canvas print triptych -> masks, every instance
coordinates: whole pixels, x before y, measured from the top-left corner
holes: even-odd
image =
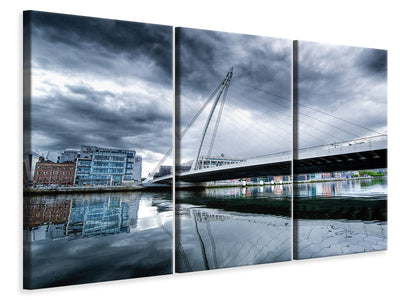
[[[24,288],[33,289],[242,266],[381,250],[387,250],[387,51],[205,30],[32,11],[26,11],[24,18]]]

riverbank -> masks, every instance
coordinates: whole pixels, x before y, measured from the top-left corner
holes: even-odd
[[[139,184],[138,185],[126,186],[77,186],[59,187],[37,188],[28,188],[24,189],[24,194],[34,195],[53,194],[61,194],[72,193],[76,194],[83,193],[90,193],[121,192],[125,192],[138,191],[146,188]]]
[[[171,189],[171,186],[161,187],[146,187],[140,184],[128,186],[76,186],[60,187],[28,188],[24,189],[24,194],[31,195],[53,194],[74,193],[95,193],[118,192],[126,192],[150,190],[160,190]],[[258,182],[245,182],[241,181],[236,183],[216,182],[209,182],[201,186],[185,187],[177,187],[177,189],[190,189],[219,188],[261,186],[277,186],[291,184],[293,181],[277,182],[263,182],[262,184]],[[363,177],[347,178],[327,179],[296,181],[293,182],[297,184],[306,183],[316,183],[323,182],[342,181],[357,180],[374,179],[387,178],[387,176],[380,176],[378,177]]]
[[[298,181],[294,181],[294,183],[313,183],[339,181],[348,181],[357,180],[376,179],[383,179],[381,178],[387,179],[387,175],[383,175],[385,176],[376,176],[362,177],[344,178],[336,178],[312,180]]]
[[[273,183],[269,182],[263,183],[262,184],[258,182],[246,182],[246,184],[243,184],[243,182],[235,183],[227,184],[229,183],[220,183],[216,182],[208,183],[203,187],[208,188],[218,188],[237,187],[256,186],[270,186],[279,185],[290,184],[293,182],[289,181],[285,181],[287,182],[279,182]]]
[[[243,184],[243,182],[232,183],[228,183],[224,182],[225,183],[211,182],[208,183],[203,187],[208,188],[222,188],[235,187],[258,186],[275,186],[279,185],[292,184],[292,181],[286,181],[284,182],[262,182],[264,183],[256,182],[246,182],[246,184]],[[331,182],[342,181],[361,180],[372,179],[376,179],[387,178],[387,175],[384,176],[368,177],[341,178],[331,178],[327,179],[309,180],[297,181],[293,181],[293,183],[297,184],[308,183]]]

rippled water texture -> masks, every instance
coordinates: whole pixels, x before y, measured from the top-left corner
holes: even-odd
[[[172,234],[173,210],[171,193],[113,193],[111,194],[93,194],[44,196],[34,197],[24,203],[24,288],[39,288],[149,276],[172,273]]]
[[[290,260],[292,256],[291,201],[291,188],[288,184],[281,186],[267,186],[207,189],[202,191],[177,191],[176,198],[177,207],[176,212],[176,272],[185,272],[267,263]]]
[[[294,259],[302,259],[365,252],[383,250],[387,250],[387,179],[366,179],[358,180],[301,184],[294,185]]]

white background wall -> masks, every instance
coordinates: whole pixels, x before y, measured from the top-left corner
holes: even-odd
[[[399,277],[399,192],[399,154],[399,73],[400,48],[399,35],[400,23],[396,1],[332,1],[328,4],[324,1],[235,1],[155,1],[151,0],[131,1],[110,0],[106,1],[36,1],[1,1],[1,99],[2,161],[1,184],[2,192],[0,214],[2,237],[1,242],[1,294],[3,299],[26,297],[33,299],[154,299],[158,298],[195,299],[291,299],[398,299],[400,282]],[[28,9],[163,24],[262,35],[276,37],[385,49],[389,51],[389,250],[385,252],[364,254],[273,264],[189,274],[119,281],[36,291],[22,291],[22,158],[22,10]]]

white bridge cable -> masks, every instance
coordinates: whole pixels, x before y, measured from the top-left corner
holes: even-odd
[[[336,119],[347,123],[351,125],[356,126],[365,130],[376,133],[380,135],[384,135],[384,134],[373,129],[368,128],[364,126],[347,120],[334,115],[320,110],[310,106],[300,103],[298,103],[298,105],[312,110],[322,114],[325,115],[329,116]],[[245,87],[265,93],[278,98],[282,99],[286,101],[291,102],[291,100],[287,98],[280,96],[275,93],[272,93],[268,91],[254,87],[251,86],[240,82],[236,80],[232,80],[233,83],[237,83]],[[326,123],[330,126],[334,126],[333,125]],[[301,114],[307,115],[303,113],[299,112]],[[316,121],[320,121],[322,120],[318,120]],[[340,129],[339,127],[336,128]],[[359,137],[361,136],[356,136]]]
[[[274,110],[273,109],[268,111],[268,116],[278,120],[282,122],[286,125],[292,128],[291,115],[286,114],[282,112],[279,112],[280,116],[285,116],[287,117],[289,121],[283,121],[281,118],[277,117],[275,113],[272,113],[277,110]],[[267,108],[269,108],[267,105],[270,103],[278,105],[277,103],[265,101],[261,102],[257,101],[257,99],[253,98],[252,99],[248,98],[246,98],[252,100],[262,105]],[[319,140],[321,142],[326,143],[330,143],[306,131],[304,131],[304,133],[315,139]],[[314,126],[305,122],[302,122],[306,125],[319,131],[323,133],[328,134],[328,133],[320,128]],[[259,110],[251,112],[255,115],[263,113]],[[329,133],[329,135],[338,139],[339,140],[343,139],[342,138],[338,138]],[[260,119],[265,118],[265,115],[262,115]],[[280,125],[276,128],[281,129]],[[260,98],[264,100],[266,99],[264,98]],[[292,133],[288,132],[286,132],[290,134]]]
[[[220,151],[219,142],[217,138],[215,149],[218,145],[219,152],[223,152],[227,153],[232,151],[232,149],[240,150],[240,144],[244,147],[246,153],[251,145],[251,141],[254,141],[256,144],[254,148],[260,148],[259,145],[258,140],[266,140],[269,142],[274,141],[276,145],[280,145],[286,141],[291,139],[291,135],[289,131],[286,135],[277,135],[275,131],[268,127],[268,130],[262,130],[258,127],[254,129],[254,123],[250,123],[246,120],[238,115],[229,115],[222,118],[220,127],[226,126],[230,129],[224,131],[224,140],[236,141],[235,145],[227,144],[222,141],[224,147],[231,151]],[[240,143],[240,138],[246,138],[246,142]],[[249,129],[253,128],[253,131],[249,130]],[[262,124],[266,129],[265,124]],[[244,123],[246,126],[241,125]],[[257,122],[261,124],[260,122],[256,121]],[[242,132],[245,131],[245,134]],[[271,132],[271,134],[267,133]]]
[[[229,87],[229,81],[231,80],[233,73],[233,66],[228,72],[224,79],[223,83],[221,88],[219,89],[218,94],[211,108],[201,137],[199,146],[197,152],[196,158],[194,160],[192,164],[191,170],[193,170],[197,168],[197,164],[201,153],[204,141],[204,139],[206,135],[215,110],[217,106],[221,96],[225,90]]]
[[[268,114],[271,114],[274,118],[275,119],[283,123],[289,127],[291,128],[292,126],[291,120],[291,116],[290,114],[286,114],[280,111],[279,112],[279,116],[283,116],[287,117],[287,120],[283,120],[283,119],[278,117],[276,112],[277,111],[273,109],[271,110],[269,106],[268,108],[268,103],[256,101],[258,100],[254,98],[248,98],[242,97],[247,100],[252,100],[257,103],[262,105],[263,106],[268,109]],[[248,104],[243,101],[237,101],[230,99],[230,102],[233,103],[238,106],[245,107],[247,111],[248,107]],[[263,112],[259,109],[255,110],[255,109],[250,112],[255,115],[260,114],[261,119],[265,119],[265,116]],[[232,87],[236,87],[233,84]]]
[[[229,114],[228,116],[224,113],[225,117],[221,121],[221,130],[225,129],[222,127],[226,126],[230,129],[225,131],[223,140],[236,141],[235,145],[229,144],[225,142],[217,140],[218,150],[219,153],[223,152],[224,153],[230,152],[234,149],[239,150],[242,144],[245,150],[244,153],[248,153],[248,148],[252,146],[251,141],[255,142],[254,148],[263,149],[266,148],[260,148],[260,143],[256,142],[259,140],[268,140],[268,142],[274,141],[276,145],[280,145],[291,139],[291,131],[284,130],[281,126],[277,127],[276,126],[263,123],[252,117],[252,123],[250,123],[239,115],[235,115]],[[281,129],[286,135],[277,135],[275,129]],[[253,121],[261,125],[260,127],[254,127]],[[240,138],[245,138],[246,140],[241,143]],[[207,156],[213,153],[208,152]],[[243,122],[247,126],[242,126]],[[218,146],[222,143],[222,147]],[[222,152],[221,148],[225,148]],[[229,151],[225,151],[227,147]],[[225,105],[228,105],[228,100]],[[254,131],[251,131],[252,127]]]
[[[324,112],[315,108],[299,103],[299,105],[304,107],[318,112],[324,115],[327,115],[331,117],[342,121],[347,123],[364,129],[365,130],[376,133],[379,135],[384,135],[384,134],[373,129],[368,128],[362,125],[358,124],[355,123],[342,118],[338,117],[326,112]]]
[[[214,145],[215,140],[219,125],[226,98],[228,92],[229,84],[230,83],[228,83],[224,91],[224,94],[223,94],[218,115],[216,122],[215,126],[214,124],[214,129],[213,134],[209,148],[207,156],[209,156],[210,155]]]
[[[267,121],[264,114],[259,117],[261,118],[252,118],[251,124],[243,118],[238,115],[229,114],[229,117],[223,118],[223,122],[229,122],[231,130],[226,132],[230,135],[234,134],[232,141],[233,140],[237,140],[240,135],[239,130],[232,130],[232,125],[237,128],[239,126],[239,122],[237,122],[237,119],[240,119],[247,124],[246,128],[245,126],[246,134],[247,139],[249,136],[252,138],[250,140],[257,140],[254,135],[260,134],[267,138],[269,142],[273,139],[277,144],[281,144],[290,140],[292,135],[291,131],[292,125],[291,120],[291,116],[287,115],[289,121],[284,121],[280,118],[276,117],[276,115],[272,114],[274,118],[275,118],[284,124],[291,129],[285,130],[283,126],[269,122],[269,125],[259,121],[257,119]],[[257,129],[256,133],[252,132],[251,136],[248,131],[250,128],[254,127],[254,122],[259,123],[264,130],[260,130],[260,128],[255,128]],[[282,131],[286,134],[285,136],[277,135],[276,133],[276,129]],[[248,138],[245,143],[241,143],[246,147],[246,151],[249,147],[249,140]],[[310,135],[315,138],[324,143],[328,143],[327,142],[314,136]],[[251,113],[255,115],[258,115],[253,113],[256,112],[262,114],[261,110],[256,110]],[[212,153],[209,150],[207,157]],[[272,132],[272,135],[265,133],[267,132]],[[243,126],[241,126],[240,130],[243,130]],[[213,138],[211,143],[215,143]],[[236,144],[233,148],[238,148]],[[231,97],[228,100],[232,102]],[[227,152],[225,151],[217,151],[220,152]],[[232,149],[231,145],[228,146]],[[243,104],[243,102],[239,104]],[[224,145],[225,147],[228,145]],[[225,138],[226,141],[226,135]]]
[[[276,127],[277,129],[282,131],[286,134],[285,139],[292,139],[292,132],[286,130],[281,127]],[[261,131],[259,132],[265,134],[263,135],[271,139],[276,140],[276,138],[274,137],[278,136],[282,137],[281,135],[277,135],[275,130],[271,129],[270,127],[268,131],[274,132],[275,133],[271,135],[267,135]],[[326,141],[307,132],[304,132],[304,133],[317,140],[326,144],[330,143]],[[260,123],[260,122],[256,120],[252,120],[252,122],[255,122]],[[242,119],[238,116],[234,116],[237,118]],[[233,120],[230,121],[234,124],[235,124]],[[247,122],[248,126],[249,125],[251,124]],[[280,142],[282,142],[282,140],[277,141]],[[245,121],[244,119],[241,120]],[[268,115],[271,116],[273,115]]]
[[[243,134],[237,133],[243,130],[243,125],[241,129],[238,122],[232,122],[230,128],[231,130],[227,131],[224,135],[224,141],[235,141],[235,145],[232,145],[232,143],[228,143],[220,140],[221,139],[216,139],[214,145],[214,153],[222,153],[229,154],[231,157],[234,151],[236,156],[238,152],[243,152],[240,146],[243,146],[246,151],[251,145],[251,141],[257,140],[257,135],[253,134],[251,135],[251,139],[246,141],[246,143],[239,142],[240,138],[244,136]]]
[[[320,122],[333,128],[337,130],[341,131],[354,137],[360,138],[361,136],[355,134],[351,132],[336,126],[324,121],[311,116],[301,112],[298,113],[306,116],[318,122]],[[329,133],[304,121],[299,121],[299,123],[302,123],[307,126],[313,128],[334,138],[340,141],[344,141],[348,140],[348,137],[338,137],[333,134],[330,131]],[[257,102],[262,105],[267,105],[267,103],[270,103],[285,107],[281,102],[276,102],[271,99],[268,99],[272,101]],[[314,137],[315,138],[319,139],[322,141],[321,139],[312,135],[308,132],[307,131],[303,131],[303,133],[305,133]],[[258,95],[254,95],[264,100],[267,99]],[[283,97],[279,97],[282,99],[289,100]],[[259,89],[255,89],[260,91],[262,91]]]
[[[268,116],[272,116],[275,119],[283,123],[289,127],[290,129],[292,128],[291,115],[285,113],[281,111],[277,111],[276,109],[272,109],[267,105],[271,103],[271,102],[266,102],[266,101],[261,102],[259,101],[255,98],[246,98],[246,100],[252,100],[263,106],[268,109]],[[257,110],[252,110],[252,114],[256,115],[260,115],[260,119],[265,119],[265,113],[264,113],[259,109]],[[283,116],[287,117],[287,121],[283,120],[279,117],[276,115],[278,114],[274,112],[278,112],[279,116]],[[238,106],[245,105],[242,100],[242,102],[236,102]],[[262,98],[263,101],[266,98]],[[272,104],[277,104],[275,103],[272,102]],[[279,125],[278,128],[280,128]]]
[[[254,128],[257,130],[255,134],[261,134],[270,139],[276,139],[276,131],[271,135],[265,133],[272,131],[270,127],[275,127],[275,128],[284,132],[287,136],[291,137],[291,130],[286,130],[281,126],[274,124],[269,125],[264,122],[259,121],[258,119],[262,120],[267,121],[263,115],[262,117],[258,118],[252,118],[252,122],[259,123],[264,130],[259,130],[259,128]],[[243,126],[239,128],[239,122],[236,120],[239,119],[246,123],[248,126],[244,128],[247,131],[255,125],[251,124],[243,118],[236,114],[230,114],[222,119],[221,124],[224,123],[226,124],[227,122],[231,123],[230,128],[233,126],[239,129],[243,130]],[[241,135],[236,132],[240,132],[240,130],[230,130],[226,133],[234,134],[236,139],[239,136]],[[278,118],[282,122],[287,125],[288,128],[291,128],[291,122],[286,122]],[[230,98],[226,102],[225,106],[229,107],[228,103],[232,100]],[[224,117],[225,116],[228,111],[225,111]],[[282,143],[282,139],[277,142]],[[250,135],[246,134],[246,137]]]
[[[191,127],[196,120],[210,102],[217,92],[220,89],[224,82],[224,79],[212,92],[207,99],[203,104],[197,113],[193,116],[184,129],[181,133],[180,132],[179,138],[182,138]]]
[[[292,122],[292,116],[284,110],[292,110],[292,100],[275,93],[271,92],[242,83],[234,79],[230,79],[230,81],[223,90],[222,99],[221,103],[217,103],[212,111],[208,126],[214,123],[214,129],[211,137],[209,137],[210,128],[207,128],[202,139],[208,147],[207,156],[211,156],[212,152],[227,153],[232,150],[232,146],[222,142],[222,146],[217,138],[218,132],[225,126],[229,126],[230,130],[224,131],[224,140],[226,141],[227,137],[233,136],[233,141],[243,137],[247,138],[246,142],[238,145],[243,145],[247,150],[250,146],[248,142],[252,141],[257,142],[256,136],[261,136],[277,144],[282,143],[282,137],[285,141],[287,137],[275,133],[278,131],[284,132],[291,139]],[[325,144],[331,144],[320,137],[328,135],[331,138],[337,139],[334,142],[348,141],[347,135],[358,138],[364,138],[356,133],[332,124],[315,116],[311,116],[303,111],[298,111],[299,115],[316,121],[312,124],[303,120],[299,120],[299,132],[307,135]],[[231,114],[226,117],[222,117],[224,106],[228,105],[224,112],[229,111],[230,102],[236,107],[248,110],[249,104],[238,100],[237,94],[241,96],[245,99],[258,104],[268,110],[268,117],[278,121],[273,123],[269,120],[265,120],[266,113],[259,109],[255,109],[251,110],[252,117],[251,122],[244,117],[237,114]],[[178,138],[182,139],[195,122],[210,103],[217,93],[224,86],[225,78],[211,93],[199,109],[179,135]],[[377,131],[344,119],[304,104],[299,103],[298,105],[305,108],[313,111],[325,117],[327,116],[361,129],[376,133],[380,135],[385,135]],[[346,138],[336,136],[332,133],[321,129],[326,126],[346,134]],[[171,147],[167,152],[154,170],[153,175],[170,155],[173,148]],[[235,97],[231,97],[226,100],[229,86],[239,90]],[[315,135],[301,128],[305,127],[314,129],[325,135]],[[220,105],[217,118],[214,117],[214,111],[217,105]],[[205,150],[202,141],[197,157]],[[272,107],[271,106],[275,105],[285,109],[282,111]],[[245,93],[244,88],[251,89],[250,93]],[[256,92],[258,92],[271,96],[267,98]],[[282,117],[288,117],[288,121],[283,120]],[[318,122],[325,125],[317,127]],[[259,127],[254,128],[254,124],[258,124]],[[228,151],[220,151],[227,147]],[[243,122],[247,127],[241,126]],[[280,122],[286,126],[279,125]],[[255,133],[249,130],[254,129]],[[286,127],[291,128],[286,131]],[[239,147],[235,145],[237,151]],[[280,102],[278,99],[285,100]],[[241,131],[246,132],[243,135]],[[255,145],[255,148],[261,145]],[[267,122],[260,122],[264,120]]]
[[[223,119],[223,122],[228,123],[232,126],[238,129],[237,131],[233,131],[232,129],[231,133],[235,136],[240,136],[240,134],[236,133],[244,130],[248,131],[248,129],[252,127],[253,124],[250,123],[245,119],[238,115],[234,115]],[[276,139],[277,136],[282,137],[282,135],[277,135],[275,131],[273,134],[269,134],[266,132],[273,132],[269,126],[267,127],[265,123],[260,122],[259,120],[253,119],[251,121],[261,125],[265,128],[263,129],[269,129],[267,130],[260,130],[260,128],[255,128],[257,129],[256,133],[251,132],[253,133],[252,137],[254,134],[258,134],[263,136],[269,139]],[[276,127],[279,129],[285,132],[290,139],[291,137],[291,133],[287,131],[286,131],[282,128]],[[237,121],[239,120],[249,126],[246,127],[240,126],[240,122]],[[277,140],[278,142],[282,142],[281,140]],[[250,135],[247,132],[246,136]]]
[[[303,121],[299,121],[299,123],[303,123],[300,125],[304,125],[314,129],[320,132],[328,135],[331,137],[335,138],[339,141],[344,141],[348,139],[349,138],[344,138],[340,137],[340,138],[336,136],[330,132],[329,133],[324,130],[313,125]],[[280,115],[290,118],[290,123],[284,121],[278,117],[273,113],[271,113],[271,109],[268,114],[269,117],[272,117],[290,126],[290,128],[292,127],[291,116],[284,113],[280,112]],[[324,143],[328,144],[330,143],[326,141],[317,136],[313,135],[307,131],[305,131],[301,132],[307,135]],[[262,103],[255,100],[257,102],[266,107],[268,102],[263,101],[265,102]],[[262,113],[259,110],[258,113]],[[265,115],[261,117],[265,118]],[[275,105],[276,103],[271,102]]]
[[[211,93],[194,116],[193,116],[184,129],[180,134],[178,138],[181,139],[191,127],[203,111],[207,106],[211,100],[215,95],[222,85],[224,81],[224,79]],[[155,174],[163,163],[166,161],[171,154],[173,149],[172,145],[166,153],[165,153],[163,157],[157,165],[153,170],[151,174]]]
[[[331,124],[327,122],[299,111],[299,114],[307,117],[316,121],[324,124],[330,127],[345,133],[351,136],[358,138],[363,138],[363,136],[354,133],[337,126]],[[361,125],[356,124],[352,122],[347,121],[341,118],[325,113],[321,111],[305,105],[301,105],[316,111],[324,115],[328,115],[330,117],[336,118],[336,119],[347,122],[347,123],[369,131],[372,131],[380,134],[382,134],[376,131],[365,127]],[[299,120],[299,122],[304,124],[310,127],[312,127],[318,130],[318,131],[322,131],[321,129],[311,125],[311,124]],[[349,139],[348,137],[343,138],[339,138],[332,135],[332,133],[326,133],[328,134],[332,137],[333,137],[340,141],[345,141]],[[283,106],[282,103],[277,103],[272,100],[271,102],[281,106]],[[289,99],[282,97],[279,98],[289,101],[291,101]],[[262,90],[255,88],[254,87],[255,90],[262,91]],[[260,96],[256,95],[262,99],[266,99]],[[269,93],[264,91],[265,93],[270,94],[272,93]],[[245,86],[249,87],[248,85]],[[277,95],[272,94],[275,96]],[[236,83],[238,83],[237,80]]]
[[[286,129],[282,126],[278,126],[278,125],[268,121],[265,122],[259,121],[263,119],[262,117],[260,118],[252,118],[251,122],[254,123],[259,124],[261,128],[261,129],[265,129],[265,131],[261,130],[259,130],[260,128],[257,128],[259,133],[263,134],[267,137],[272,137],[265,132],[271,132],[273,128],[275,133],[272,136],[276,136],[276,132],[275,129],[282,132],[287,135],[291,136],[291,132],[290,128]],[[234,119],[236,118],[246,123],[246,124],[250,126],[255,124],[248,123],[250,122],[248,121],[237,114],[233,115],[232,115],[228,118],[224,119],[225,122],[229,122],[235,125],[237,125],[237,124]],[[252,116],[257,117],[258,115],[257,113],[253,113]]]
[[[225,153],[227,153],[226,149],[226,145],[223,145],[222,149],[218,143],[213,145],[213,152],[209,153],[206,154],[206,147],[205,147],[201,150],[199,158],[200,157],[210,157],[219,156]],[[207,134],[204,140],[204,145],[210,145],[211,143],[211,137],[208,135]]]

